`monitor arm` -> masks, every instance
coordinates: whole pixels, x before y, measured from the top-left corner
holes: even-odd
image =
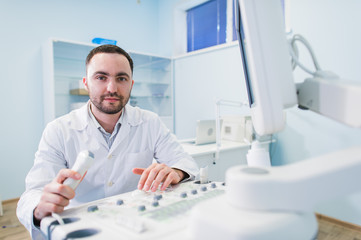
[[[303,82],[297,85],[297,95],[299,108],[308,109],[335,120],[352,127],[361,128],[361,113],[360,109],[361,97],[361,83],[347,81],[336,77],[317,77],[307,79]]]

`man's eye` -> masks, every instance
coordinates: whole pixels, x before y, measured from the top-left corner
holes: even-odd
[[[126,81],[128,79],[124,77],[120,77],[119,76],[118,81]]]
[[[98,76],[95,78],[102,81],[106,79],[104,76]]]

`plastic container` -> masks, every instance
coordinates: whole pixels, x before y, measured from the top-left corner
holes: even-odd
[[[92,43],[97,44],[105,45],[106,44],[116,45],[117,41],[115,40],[100,38],[94,38],[93,40],[92,38]]]

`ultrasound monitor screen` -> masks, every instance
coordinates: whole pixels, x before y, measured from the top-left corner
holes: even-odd
[[[246,83],[247,92],[249,101],[249,105],[251,108],[254,103],[254,95],[252,89],[252,85],[248,68],[247,63],[246,46],[245,48],[246,43],[243,28],[240,9],[238,0],[234,0],[235,6],[234,5],[235,14],[235,20],[236,32],[240,48],[240,49],[242,60],[244,75]]]

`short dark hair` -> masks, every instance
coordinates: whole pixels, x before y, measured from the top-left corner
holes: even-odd
[[[117,53],[122,55],[126,57],[129,62],[132,74],[133,72],[133,61],[129,54],[124,50],[116,45],[106,44],[107,45],[102,45],[95,48],[90,51],[86,59],[86,65],[87,67],[89,63],[93,56],[99,53]]]

